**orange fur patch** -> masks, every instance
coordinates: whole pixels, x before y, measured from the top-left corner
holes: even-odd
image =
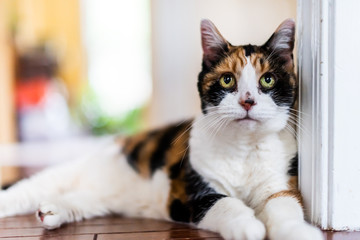
[[[303,207],[303,202],[301,194],[297,187],[298,185],[298,178],[296,177],[291,177],[288,183],[290,189],[288,190],[284,190],[273,194],[268,197],[267,200],[268,201],[275,198],[284,197],[290,197],[295,198]]]

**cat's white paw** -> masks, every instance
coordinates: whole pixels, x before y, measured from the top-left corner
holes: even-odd
[[[232,220],[223,222],[219,228],[220,234],[227,240],[261,240],[265,238],[266,230],[264,225],[261,221],[256,218],[252,216],[250,217],[246,217],[242,216]]]
[[[277,228],[272,230],[271,238],[269,239],[274,240],[280,239],[283,240],[323,240],[324,238],[323,234],[321,233],[320,229],[309,224],[305,222],[290,222],[283,224]]]
[[[62,223],[59,208],[54,204],[47,202],[43,202],[42,204],[41,202],[39,209],[36,213],[36,217],[38,221],[42,223],[44,228],[51,230],[60,227]]]

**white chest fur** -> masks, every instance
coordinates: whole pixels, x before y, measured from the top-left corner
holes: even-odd
[[[288,179],[287,172],[289,165],[289,160],[296,154],[296,146],[292,137],[282,133],[274,133],[265,135],[248,133],[244,134],[233,129],[224,129],[214,137],[210,137],[208,132],[204,131],[195,124],[191,132],[190,145],[190,161],[193,167],[204,179],[212,187],[218,192],[234,197],[240,198],[247,202],[253,201],[254,194],[258,191],[266,191],[266,189],[275,189],[282,190],[286,188]]]

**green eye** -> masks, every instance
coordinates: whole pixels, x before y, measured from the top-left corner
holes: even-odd
[[[272,88],[275,84],[275,77],[270,73],[265,73],[260,79],[260,85],[264,88],[268,89]]]
[[[228,89],[232,88],[235,84],[235,79],[233,75],[231,74],[224,74],[220,79],[220,85],[224,88]]]

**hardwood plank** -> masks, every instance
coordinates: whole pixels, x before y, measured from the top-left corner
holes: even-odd
[[[7,240],[45,240],[92,240],[94,239],[94,235],[64,235],[62,236],[46,236],[28,237],[18,237],[0,238],[0,239]]]
[[[108,225],[120,225],[127,226],[133,224],[147,227],[150,225],[155,227],[155,231],[159,226],[159,230],[163,230],[163,228],[187,228],[189,225],[185,224],[170,222],[160,220],[148,219],[127,218],[119,216],[106,216],[108,217],[97,218],[93,219],[85,220],[78,222],[67,224],[72,225],[80,227],[81,226],[94,226],[99,225],[97,226]],[[36,220],[35,216],[31,214],[32,215],[19,216],[3,218],[2,220],[0,217],[0,229],[9,228],[38,228],[42,225]]]
[[[360,238],[360,232],[349,232],[341,231],[343,232],[335,231],[323,231],[324,236],[326,240],[359,240]]]
[[[148,240],[152,240],[179,239],[186,239],[199,240],[203,239],[220,240],[222,239],[218,234],[207,231],[194,229],[187,229],[183,230],[176,230],[160,232],[151,232],[133,233],[111,234],[102,234],[98,235],[97,240],[144,240],[144,239]]]
[[[104,225],[123,225],[136,224],[145,225],[152,224],[150,225],[157,224],[154,226],[160,226],[165,227],[165,226],[178,229],[184,228],[188,228],[189,225],[187,224],[178,223],[161,220],[152,219],[140,218],[130,218],[119,216],[107,216],[105,217],[86,220],[79,222],[76,223],[77,226],[83,226]]]
[[[83,225],[84,223],[74,223],[66,225],[61,228],[50,231],[45,231],[47,232],[43,234],[59,234],[57,235],[63,234],[67,235],[76,234],[85,234],[118,233],[131,233],[138,232],[161,231],[168,231],[178,229],[186,229],[190,227],[186,225],[178,224],[146,219],[137,219],[126,222],[113,224],[113,223],[108,224],[94,225]]]
[[[186,228],[189,226],[186,224],[177,223],[158,220],[150,219],[145,219],[127,218],[119,216],[108,216],[106,217],[91,219],[69,224],[67,225],[86,226],[119,225],[127,226],[133,224],[137,225],[146,226],[150,225],[156,227],[154,228],[160,227],[159,230],[163,230],[164,227],[175,228]],[[33,214],[29,215],[3,218],[2,220],[0,217],[0,229],[6,229],[29,228],[42,228],[42,224],[38,222]]]
[[[0,238],[7,237],[26,237],[37,236],[41,236],[43,233],[44,229],[42,228],[25,228],[21,229],[21,228],[19,229],[1,229],[0,234]]]
[[[32,214],[33,215],[19,216],[15,217],[11,217],[0,219],[0,229],[11,229],[30,228],[42,228],[41,224],[38,222],[37,221],[34,215]],[[1,232],[0,234],[1,236]]]

